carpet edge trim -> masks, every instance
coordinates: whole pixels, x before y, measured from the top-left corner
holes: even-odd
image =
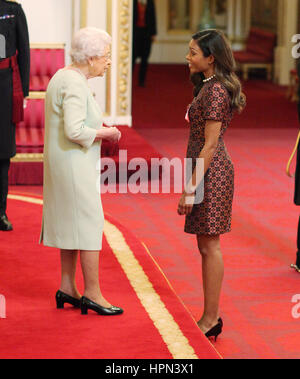
[[[155,290],[152,284],[130,248],[127,244],[123,235],[116,226],[105,220],[104,233],[109,244],[132,286],[142,304],[158,331],[174,359],[199,359],[194,350],[176,322]]]
[[[198,327],[197,323],[195,319],[190,311],[176,292],[171,283],[161,268],[158,263],[152,255],[149,249],[145,243],[141,241],[141,242],[145,249],[147,253],[162,275],[170,288],[170,289],[174,294],[178,300],[180,302],[187,312],[191,317],[193,321],[197,326]],[[212,343],[208,340],[208,341],[212,347],[222,360],[224,358],[218,351]]]
[[[134,254],[126,242],[124,237],[120,230],[113,224],[105,220],[104,228],[104,232],[106,239],[136,294],[158,331],[174,359],[199,359],[189,342],[157,293],[145,272],[135,257]],[[8,199],[27,202],[39,205],[43,205],[43,200],[37,198],[18,195],[9,194]],[[122,244],[115,240],[116,235],[120,238]],[[115,236],[112,239],[111,235]],[[108,229],[110,234],[108,236]]]
[[[43,205],[43,200],[37,198],[24,196],[18,195],[9,194],[8,197],[8,199],[22,201],[39,205]]]

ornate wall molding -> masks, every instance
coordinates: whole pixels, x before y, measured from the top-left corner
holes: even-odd
[[[132,52],[132,20],[133,0],[72,0],[75,2],[77,15],[79,19],[78,27],[94,26],[105,29],[112,37],[112,65],[105,78],[105,87],[104,92],[98,94],[99,101],[101,96],[105,96],[105,106],[103,106],[105,124],[111,125],[131,125],[132,121],[131,113],[132,95],[131,83],[132,77],[132,65],[131,60]],[[102,14],[99,20],[94,16],[102,10],[104,11],[105,17]]]
[[[85,28],[87,25],[87,17],[88,9],[87,11],[88,5],[88,0],[81,0],[80,5],[80,28]]]
[[[132,0],[119,0],[119,13],[118,48],[118,59],[117,100],[117,112],[118,116],[124,116],[131,115],[131,54],[131,45],[132,23]]]
[[[111,68],[110,68],[107,73],[106,78],[106,107],[105,116],[110,116],[111,114],[111,93],[112,77]],[[112,26],[112,1],[110,0],[108,1],[107,2],[107,9],[106,20],[107,26],[106,28],[108,33],[112,36],[113,31]]]
[[[278,8],[279,4],[278,0],[266,1],[268,0],[252,0],[252,6],[251,23],[252,27],[255,27],[277,33],[278,23]]]
[[[275,82],[281,85],[289,85],[290,75],[289,77],[290,70],[295,68],[295,60],[292,55],[292,49],[294,45],[291,40],[292,36],[298,32],[298,11],[299,0],[278,0],[278,26],[277,31],[278,41],[277,46],[275,50]]]

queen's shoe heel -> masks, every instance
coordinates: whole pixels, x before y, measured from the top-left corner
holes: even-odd
[[[88,315],[88,308],[87,304],[81,304],[81,314],[84,315]]]
[[[64,309],[64,302],[60,299],[56,299],[57,309]]]
[[[67,303],[74,306],[76,308],[80,308],[80,300],[75,298],[71,296],[66,294],[59,290],[58,292],[57,290],[56,297],[55,295],[56,301],[57,309],[64,309],[64,304]]]

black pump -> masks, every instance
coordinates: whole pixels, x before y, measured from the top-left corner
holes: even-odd
[[[82,315],[87,315],[89,309],[94,311],[100,315],[110,316],[115,315],[119,315],[123,313],[124,312],[121,308],[113,306],[109,308],[102,307],[102,306],[85,297],[82,297],[80,301],[80,306]]]
[[[57,309],[62,309],[64,308],[64,304],[67,303],[72,305],[76,308],[80,308],[80,299],[73,298],[72,296],[66,294],[59,290],[56,294],[56,299]]]
[[[217,341],[217,337],[222,333],[223,322],[221,318],[218,320],[218,324],[216,325],[207,332],[206,331],[205,335],[207,338],[211,337],[215,337],[215,342]]]

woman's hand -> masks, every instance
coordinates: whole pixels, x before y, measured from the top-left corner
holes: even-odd
[[[108,128],[110,132],[109,135],[108,139],[112,142],[115,143],[119,142],[119,141],[121,137],[121,132],[115,127],[110,127]]]
[[[104,127],[97,131],[96,139],[98,140],[105,139],[111,141],[109,142],[118,143],[121,137],[121,132],[115,127]]]
[[[189,194],[185,192],[183,192],[179,202],[177,211],[179,215],[187,215],[191,214],[193,207],[195,198],[195,194]]]

